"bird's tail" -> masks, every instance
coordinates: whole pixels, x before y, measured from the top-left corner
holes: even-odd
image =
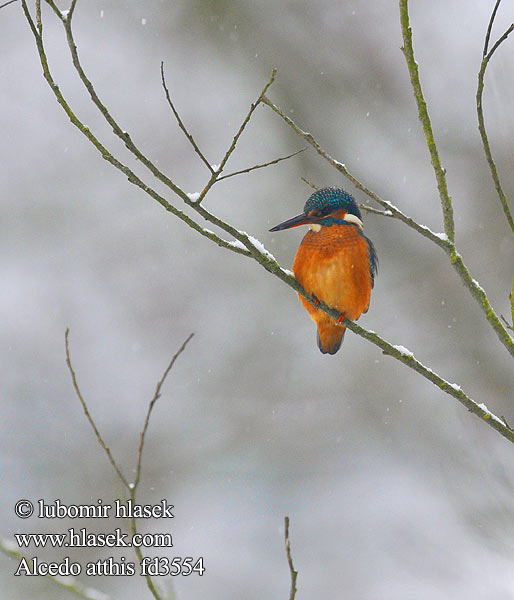
[[[318,322],[318,327],[317,340],[319,349],[324,354],[335,354],[339,349],[343,340],[346,328],[344,325],[339,325],[334,322],[335,321],[331,319],[326,321]]]

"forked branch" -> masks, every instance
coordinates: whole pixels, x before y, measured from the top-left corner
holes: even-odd
[[[199,205],[216,181],[223,170],[228,160],[235,149],[239,139],[249,122],[256,108],[263,102],[263,98],[275,79],[276,73],[276,69],[273,69],[270,78],[264,87],[261,93],[255,102],[251,104],[249,111],[243,120],[230,145],[220,163],[200,194],[197,203]]]
[[[145,437],[148,427],[151,415],[155,405],[161,394],[162,387],[169,373],[173,367],[177,359],[184,350],[194,334],[191,333],[173,357],[158,383],[153,397],[149,404],[140,438],[137,460],[135,482],[129,483],[111,452],[100,433],[98,428],[90,413],[88,406],[80,389],[74,369],[71,360],[69,346],[69,329],[66,329],[65,338],[66,360],[67,365],[70,372],[75,392],[81,404],[87,419],[91,426],[94,432],[98,442],[106,454],[111,465],[128,493],[134,505],[136,501],[137,489],[140,481],[142,468],[142,459]],[[150,575],[146,574],[145,577],[147,586],[156,600],[162,600],[162,599]],[[137,532],[137,522],[135,517],[132,517],[130,523],[131,533],[133,537]],[[134,550],[136,555],[141,563],[144,557],[140,548],[138,545],[134,545]]]
[[[488,50],[489,40],[496,13],[500,4],[501,0],[497,0],[490,19],[486,35],[484,46],[483,57],[478,75],[478,85],[476,95],[476,105],[478,121],[478,126],[481,137],[485,155],[490,169],[492,179],[502,207],[505,216],[513,234],[514,234],[514,220],[508,204],[507,198],[504,192],[495,162],[493,158],[486,130],[482,104],[483,100],[484,80],[487,67],[496,50],[508,37],[514,29],[513,23],[496,42],[489,52]]]

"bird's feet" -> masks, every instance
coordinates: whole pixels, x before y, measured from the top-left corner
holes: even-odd
[[[318,298],[313,294],[312,293],[312,298],[314,302],[314,305],[317,306],[318,306],[320,302]]]
[[[338,325],[342,324],[342,323],[345,318],[345,314],[343,313],[342,312],[336,322]]]

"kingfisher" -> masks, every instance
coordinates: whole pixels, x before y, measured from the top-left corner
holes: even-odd
[[[355,199],[341,188],[330,187],[321,189],[311,195],[305,204],[303,213],[272,228],[271,232],[283,230],[302,225],[308,225],[309,230],[304,237],[295,256],[293,267],[294,276],[312,298],[314,305],[299,294],[300,300],[317,327],[317,340],[320,351],[324,354],[335,354],[340,348],[346,328],[343,323],[344,318],[355,320],[368,310],[375,276],[378,268],[378,259],[373,243],[364,235],[362,217]],[[317,307],[320,301],[339,311],[340,315],[337,321]]]

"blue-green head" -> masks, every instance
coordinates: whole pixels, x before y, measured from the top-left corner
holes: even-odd
[[[362,227],[362,217],[360,211],[354,198],[341,188],[323,188],[313,193],[306,202],[303,213],[272,228],[270,231],[277,231],[305,224],[311,224],[323,226],[327,226],[344,223],[353,223]]]
[[[354,198],[347,192],[340,188],[334,188],[330,187],[321,189],[313,193],[306,202],[304,208],[304,213],[308,215],[319,216],[327,216],[336,212],[343,210],[347,213],[353,215],[362,220],[360,211]]]

